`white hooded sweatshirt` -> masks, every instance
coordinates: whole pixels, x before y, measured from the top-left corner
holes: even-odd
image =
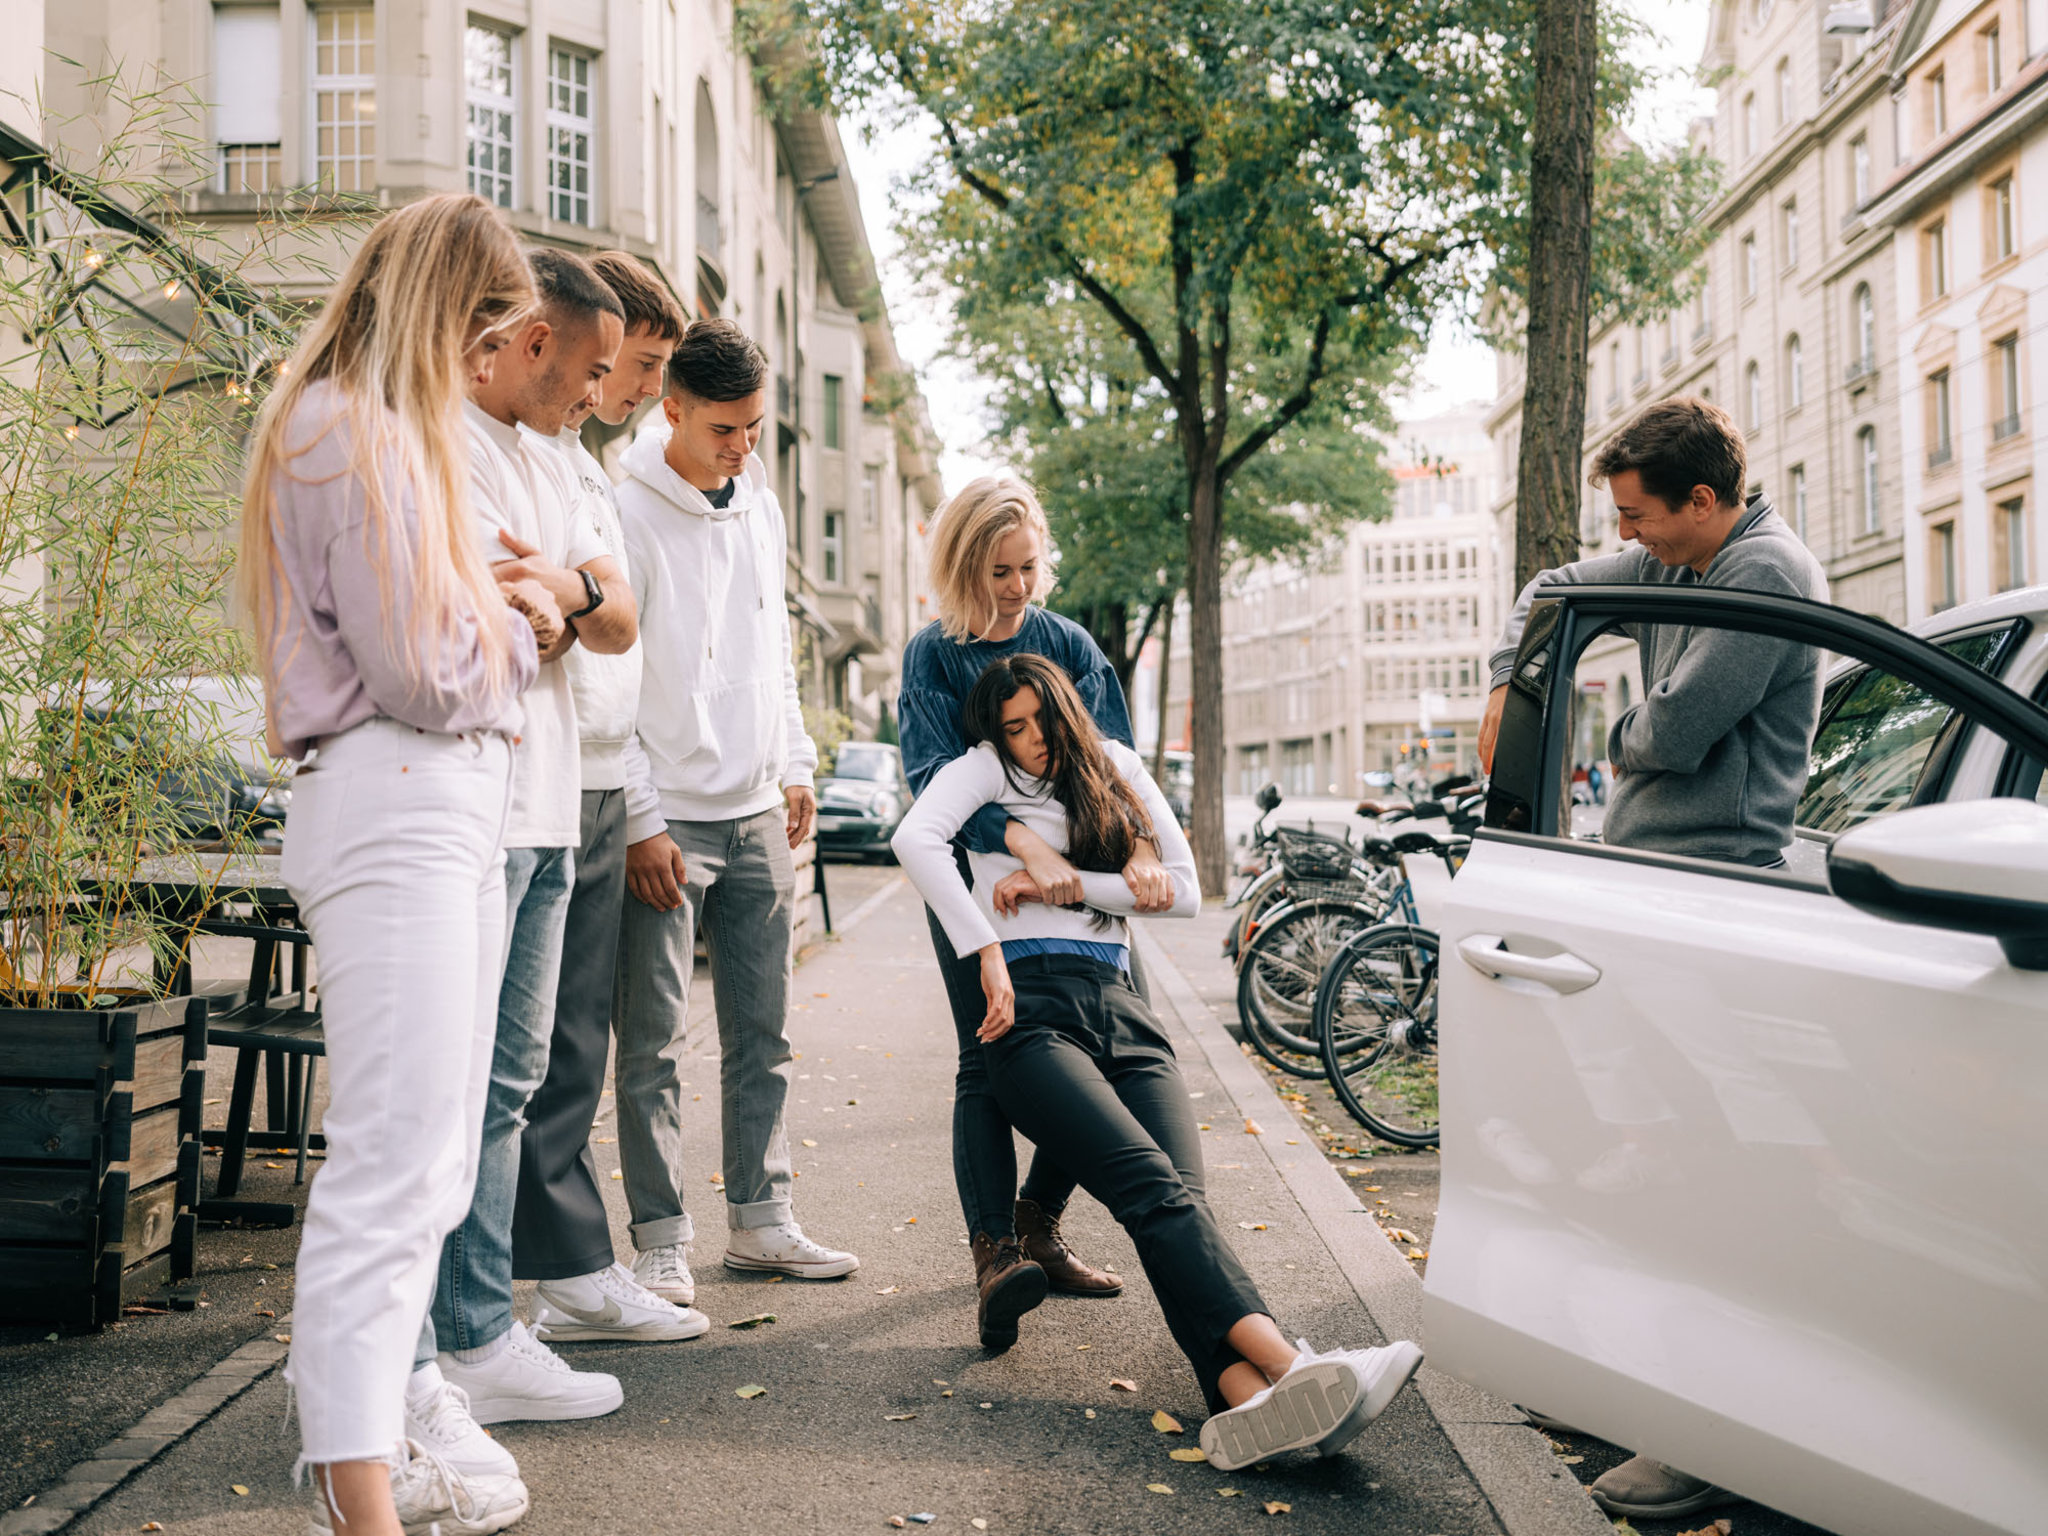
[[[804,727],[794,669],[785,593],[786,527],[761,460],[750,455],[726,506],[719,508],[671,469],[664,458],[670,430],[660,417],[635,439],[621,460],[627,476],[616,488],[632,587],[639,607],[642,677],[635,729],[659,804],[659,818],[629,791],[628,839],[636,843],[663,830],[661,820],[720,821],[752,816],[782,805],[785,788],[812,784],[818,754]]]

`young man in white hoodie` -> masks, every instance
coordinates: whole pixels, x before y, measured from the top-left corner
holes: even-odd
[[[576,647],[563,658],[575,704],[581,763],[581,834],[565,923],[546,1078],[529,1103],[521,1144],[513,1232],[513,1277],[539,1281],[532,1331],[544,1341],[661,1342],[699,1337],[710,1327],[703,1314],[650,1293],[615,1257],[611,1229],[590,1151],[593,1120],[599,1114],[612,1036],[614,978],[625,885],[629,792],[642,812],[660,813],[646,772],[628,772],[643,665],[638,644],[611,656]],[[639,406],[663,393],[666,365],[688,322],[657,276],[625,252],[604,252],[589,262],[623,307],[624,335],[613,370],[552,440],[577,490],[571,513],[627,569],[623,535],[609,477],[578,436],[586,415],[622,426]]]
[[[678,1305],[695,1299],[686,1253],[694,1231],[683,1200],[679,1058],[685,1030],[695,931],[706,935],[722,1058],[721,1101],[728,1268],[837,1278],[858,1269],[857,1258],[810,1241],[795,1222],[785,1118],[793,1058],[787,1028],[795,886],[791,854],[813,823],[816,752],[802,722],[785,597],[786,523],[755,450],[766,414],[766,354],[729,320],[694,322],[671,359],[663,408],[667,429],[643,433],[623,457],[628,477],[616,489],[643,641],[643,674],[636,730],[659,810],[630,812],[627,901],[620,944],[616,1009],[619,1143],[640,1279]]]

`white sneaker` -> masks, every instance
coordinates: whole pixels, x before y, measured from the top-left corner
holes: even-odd
[[[600,1416],[616,1410],[624,1400],[619,1381],[609,1374],[577,1371],[532,1338],[523,1324],[513,1321],[506,1345],[488,1360],[469,1365],[444,1352],[438,1362],[444,1375],[467,1394],[469,1411],[480,1425],[522,1420],[566,1420]]]
[[[488,1434],[470,1413],[466,1392],[448,1382],[436,1362],[429,1362],[408,1379],[404,1410],[404,1432],[409,1442],[417,1443],[464,1477],[518,1477],[518,1467],[511,1453]]]
[[[637,1254],[632,1265],[632,1277],[644,1288],[662,1299],[680,1307],[688,1307],[694,1303],[696,1291],[694,1279],[688,1266],[684,1246],[677,1244],[657,1247]]]
[[[1203,1424],[1198,1440],[1211,1465],[1229,1472],[1292,1450],[1314,1447],[1322,1455],[1332,1455],[1343,1448],[1383,1411],[1418,1368],[1423,1355],[1417,1345],[1404,1341],[1377,1348],[1317,1354],[1300,1340],[1300,1355],[1282,1378],[1237,1407],[1212,1416]]]
[[[697,1338],[709,1330],[709,1321],[701,1312],[671,1304],[636,1280],[623,1265],[615,1264],[594,1274],[538,1284],[533,1330],[535,1339],[551,1341],[605,1340],[628,1342],[653,1342]]]
[[[465,1475],[417,1442],[408,1440],[392,1458],[391,1488],[400,1524],[408,1536],[485,1536],[506,1529],[525,1515],[529,1505],[528,1491],[518,1476]],[[317,1501],[308,1536],[333,1536],[333,1512],[325,1492],[316,1485]]]
[[[774,1272],[811,1279],[836,1278],[858,1270],[860,1261],[851,1253],[828,1249],[806,1237],[794,1222],[764,1228],[729,1231],[724,1263],[730,1269],[755,1272]]]

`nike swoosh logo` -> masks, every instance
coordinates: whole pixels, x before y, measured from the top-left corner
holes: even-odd
[[[595,1311],[588,1311],[563,1307],[557,1302],[558,1308],[580,1322],[590,1326],[609,1326],[619,1323],[624,1316],[616,1299],[607,1297],[603,1307]]]

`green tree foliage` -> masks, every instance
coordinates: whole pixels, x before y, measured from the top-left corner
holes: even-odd
[[[923,253],[975,305],[1022,310],[1085,305],[1125,350],[1116,373],[1136,385],[1125,398],[1153,403],[1182,467],[1196,774],[1194,841],[1205,888],[1224,880],[1221,581],[1230,546],[1224,494],[1253,463],[1303,444],[1318,405],[1345,422],[1447,309],[1475,315],[1496,284],[1515,294],[1526,260],[1527,144],[1534,97],[1531,0],[1037,0],[744,0],[741,36],[779,64],[768,85],[844,109],[920,114],[935,124],[944,157],[926,170],[918,232]],[[1622,155],[1605,167],[1603,218],[1617,217],[1602,294],[1617,307],[1667,303],[1690,258],[1681,227],[1638,225],[1630,210],[1668,210],[1671,176],[1693,174],[1683,155]],[[1612,23],[1604,42],[1606,142],[1634,90]]]

